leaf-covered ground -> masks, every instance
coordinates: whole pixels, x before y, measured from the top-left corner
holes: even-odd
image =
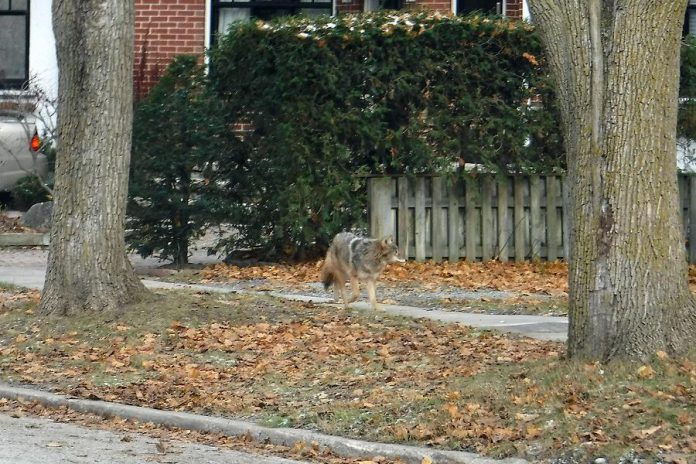
[[[34,232],[31,228],[21,225],[19,218],[12,217],[0,211],[0,233],[8,232],[9,233]]]
[[[561,262],[542,262],[502,263],[495,261],[483,263],[462,261],[450,263],[446,261],[441,263],[411,261],[389,265],[383,273],[380,282],[388,284],[406,284],[417,287],[434,289],[446,286],[465,288],[471,290],[490,290],[563,296],[567,294],[567,265]],[[205,269],[202,273],[203,282],[217,282],[233,280],[265,279],[292,284],[301,284],[309,282],[318,282],[322,261],[295,264],[263,264],[243,266],[220,264]]]
[[[591,365],[563,360],[563,344],[506,336],[453,325],[391,317],[382,313],[351,311],[283,301],[265,297],[192,293],[161,293],[122,314],[90,314],[77,319],[42,318],[34,314],[38,293],[8,290],[0,294],[0,367],[2,380],[38,385],[68,394],[160,408],[252,419],[267,425],[299,427],[372,440],[415,443],[475,451],[492,456],[520,455],[536,462],[559,456],[577,456],[577,463],[590,456],[618,456],[632,451],[648,460],[679,463],[693,462],[696,455],[696,358],[673,360],[658,352],[653,362],[645,365]]]

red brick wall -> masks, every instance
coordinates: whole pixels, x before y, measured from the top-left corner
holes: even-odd
[[[506,9],[506,15],[510,18],[515,19],[519,19],[519,20],[523,19],[523,0],[507,0]]]
[[[166,67],[175,55],[188,54],[202,55],[205,44],[205,0],[135,0],[136,17],[135,22],[135,45],[134,78],[136,98],[143,97],[157,81]]]
[[[335,0],[338,14],[351,13],[357,13],[363,11],[363,0],[349,0],[345,2],[342,0]]]

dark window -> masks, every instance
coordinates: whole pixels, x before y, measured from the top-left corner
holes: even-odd
[[[400,10],[402,7],[402,1],[400,0],[382,0],[380,3],[381,9],[390,10]]]
[[[28,80],[29,22],[29,0],[0,0],[0,89],[15,89],[22,88]]]
[[[403,0],[364,0],[364,11],[390,10],[398,10],[402,9],[403,5]],[[415,0],[408,0],[413,1]]]
[[[480,11],[489,14],[502,14],[502,6],[503,0],[457,0],[457,15],[464,15],[476,11]]]
[[[689,0],[684,25],[684,35],[689,34],[696,34],[696,0]]]
[[[252,19],[268,20],[275,17],[302,14],[309,16],[332,15],[332,0],[216,0],[212,0],[211,31],[212,35],[211,43],[215,43],[217,33],[224,33],[229,25],[236,21]]]

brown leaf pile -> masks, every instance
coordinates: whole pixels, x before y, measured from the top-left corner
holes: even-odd
[[[495,456],[524,455],[530,447],[538,449],[532,457],[553,456],[575,447],[593,451],[615,444],[647,453],[659,451],[687,462],[696,452],[696,362],[688,359],[672,360],[664,353],[657,353],[654,363],[622,367],[561,361],[562,344],[500,335],[434,322],[405,320],[367,312],[355,312],[253,296],[176,293],[164,304],[127,314],[95,321],[93,317],[57,331],[55,322],[38,321],[24,309],[8,310],[0,320],[0,371],[7,380],[47,386],[62,393],[166,409],[254,419],[266,424],[307,428],[334,434],[380,441],[411,441],[445,448],[468,449]],[[183,317],[173,319],[167,311],[174,302],[182,302]]]
[[[33,229],[23,226],[18,218],[14,218],[10,217],[6,214],[0,212],[0,233],[7,232],[14,233],[29,232],[33,232]]]
[[[527,339],[516,340],[488,333],[472,332],[469,328],[428,323],[395,324],[332,310],[320,310],[301,319],[277,323],[262,322],[236,325],[218,321],[198,328],[174,321],[164,334],[141,333],[135,338],[126,337],[134,327],[112,324],[114,337],[97,344],[87,341],[88,334],[71,332],[58,336],[41,336],[36,326],[15,337],[12,344],[0,346],[0,357],[15,360],[2,368],[21,382],[49,385],[71,395],[137,404],[161,409],[193,411],[241,417],[282,418],[292,425],[378,439],[383,437],[412,438],[431,443],[442,443],[453,430],[450,424],[431,417],[430,401],[441,402],[451,397],[456,379],[469,377],[493,368],[536,359],[557,359],[561,344]],[[357,424],[337,424],[329,417],[341,411],[363,411],[373,417],[374,423],[368,430]],[[413,408],[400,429],[393,429],[392,416],[409,404]],[[489,428],[470,438],[483,449],[489,441]],[[481,413],[467,417],[468,427],[481,427]],[[516,428],[509,439],[522,439],[526,434]],[[24,344],[32,344],[37,350],[24,350]],[[457,427],[465,426],[461,416]],[[495,422],[496,412],[488,419]]]
[[[504,263],[492,261],[486,263],[462,261],[437,263],[408,261],[409,262],[389,265],[383,273],[381,281],[396,284],[400,283],[433,288],[447,286],[471,289],[489,289],[527,293],[540,293],[554,295],[564,295],[567,291],[567,264],[560,262],[540,262]],[[256,265],[243,267],[223,264],[219,264],[206,268],[202,273],[204,282],[239,280],[266,279],[292,285],[318,281],[322,261],[291,265],[285,264]]]
[[[22,290],[10,290],[4,291],[0,288],[0,312],[3,310],[10,310],[31,304],[38,305],[40,298],[40,291],[26,289]]]
[[[496,261],[482,262],[470,262],[464,260],[451,263],[447,262],[437,263],[429,261],[420,263],[413,261],[389,265],[382,274],[381,281],[393,284],[403,284],[425,288],[456,287],[472,290],[489,289],[502,291],[559,296],[567,296],[568,288],[568,271],[566,262],[513,262],[503,263]],[[217,264],[202,270],[203,282],[222,282],[232,280],[250,280],[263,279],[289,285],[301,285],[305,283],[319,281],[319,274],[323,261],[295,264],[270,264],[246,266],[242,267],[233,265]],[[690,265],[689,270],[689,285],[692,292],[696,293],[696,265]]]

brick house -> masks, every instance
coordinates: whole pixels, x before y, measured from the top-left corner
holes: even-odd
[[[252,18],[268,19],[277,15],[303,13],[309,15],[346,13],[375,10],[381,7],[395,9],[429,9],[461,14],[475,10],[483,10],[519,19],[523,18],[523,0],[239,0],[135,0],[136,8],[135,73],[136,93],[141,96],[155,83],[163,68],[175,55],[188,53],[200,54],[214,43],[216,34],[234,21]]]
[[[496,12],[515,19],[524,17],[525,0],[135,0],[136,13],[135,72],[138,93],[142,96],[155,81],[162,68],[177,54],[187,53],[200,54],[214,42],[215,35],[234,20],[256,17],[263,19],[282,14],[336,14],[374,10],[380,8],[403,9],[428,9],[460,14],[475,10]],[[9,93],[6,89],[20,89],[31,76],[36,79],[39,85],[50,94],[55,94],[57,87],[57,70],[54,41],[51,26],[51,0],[0,0],[0,98]],[[689,0],[684,33],[696,32],[696,0]]]
[[[523,18],[523,0],[135,0],[136,17],[135,70],[136,91],[142,96],[153,85],[161,71],[175,55],[184,53],[201,54],[214,43],[216,34],[235,20],[253,18],[265,19],[284,14],[338,14],[375,10],[380,8],[399,9],[429,9],[460,14],[475,10],[482,10],[506,15],[513,18]],[[0,0],[0,98],[14,95],[25,86],[30,77],[50,95],[56,95],[58,78],[51,18],[51,0]]]

